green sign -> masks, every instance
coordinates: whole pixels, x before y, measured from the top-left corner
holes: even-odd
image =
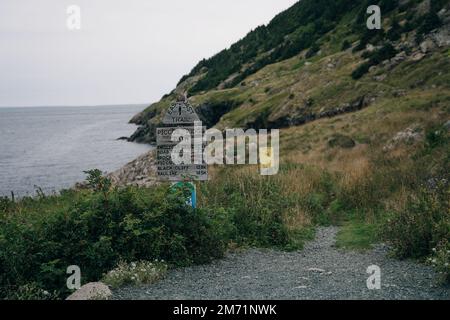
[[[190,182],[178,182],[172,184],[172,190],[186,190],[186,189],[190,191],[190,195],[188,199],[186,200],[186,204],[191,206],[195,209],[197,206],[197,202],[196,187],[194,183]]]

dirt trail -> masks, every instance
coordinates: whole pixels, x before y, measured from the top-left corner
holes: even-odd
[[[170,271],[166,278],[156,284],[140,287],[127,287],[114,292],[114,299],[273,299],[450,299],[450,288],[439,287],[435,283],[435,273],[430,267],[410,261],[400,261],[388,257],[386,247],[378,246],[366,252],[345,251],[334,248],[336,234],[338,229],[334,227],[318,228],[315,240],[308,243],[302,251],[289,252],[255,249],[229,254],[225,259],[217,261],[209,265],[189,267]],[[370,265],[378,265],[381,269],[381,290],[368,290],[366,282],[369,276],[366,272]]]

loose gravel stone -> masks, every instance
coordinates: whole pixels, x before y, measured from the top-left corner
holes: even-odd
[[[286,252],[264,249],[252,249],[227,255],[225,259],[216,261],[212,264],[179,269],[170,271],[166,278],[152,285],[139,287],[125,287],[113,292],[113,299],[191,299],[195,300],[210,299],[232,300],[243,299],[300,299],[304,300],[313,299],[427,299],[450,299],[450,288],[437,285],[435,272],[428,266],[411,261],[401,261],[389,257],[386,246],[379,245],[365,252],[345,251],[334,248],[337,227],[318,228],[315,240],[307,243],[303,250],[295,252]],[[375,264],[381,268],[381,290],[368,290],[367,285],[368,274],[367,268]]]

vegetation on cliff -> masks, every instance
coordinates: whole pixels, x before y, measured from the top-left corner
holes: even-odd
[[[231,47],[208,59],[201,61],[188,75],[184,76],[174,90],[133,118],[132,122],[141,126],[130,139],[139,142],[155,142],[154,131],[160,121],[161,115],[178,95],[188,92],[191,100],[203,122],[210,127],[279,128],[302,124],[324,116],[335,115],[348,105],[355,106],[345,110],[355,111],[361,101],[366,105],[374,98],[384,99],[395,90],[409,90],[411,85],[403,86],[401,76],[395,77],[397,88],[383,90],[386,85],[393,85],[390,74],[392,70],[420,60],[420,45],[430,38],[428,33],[445,24],[448,30],[449,17],[447,0],[405,1],[376,1],[381,7],[383,25],[381,30],[368,30],[366,26],[366,8],[374,1],[317,1],[303,0],[278,15],[266,26],[259,27]],[[448,33],[436,35],[441,45],[448,42]],[[429,59],[434,48],[430,47],[425,59]],[[446,52],[442,49],[442,58],[446,58]]]

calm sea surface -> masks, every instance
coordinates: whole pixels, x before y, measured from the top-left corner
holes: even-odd
[[[100,106],[98,107],[44,107],[22,108],[0,108],[0,195],[10,195],[12,190],[17,196],[33,195],[37,186],[41,187],[47,193],[70,187],[76,182],[84,180],[85,175],[82,171],[97,168],[108,172],[117,169],[150,149],[150,146],[115,140],[123,136],[129,136],[137,128],[133,125],[128,124],[128,120],[135,114],[143,109],[143,106]]]

